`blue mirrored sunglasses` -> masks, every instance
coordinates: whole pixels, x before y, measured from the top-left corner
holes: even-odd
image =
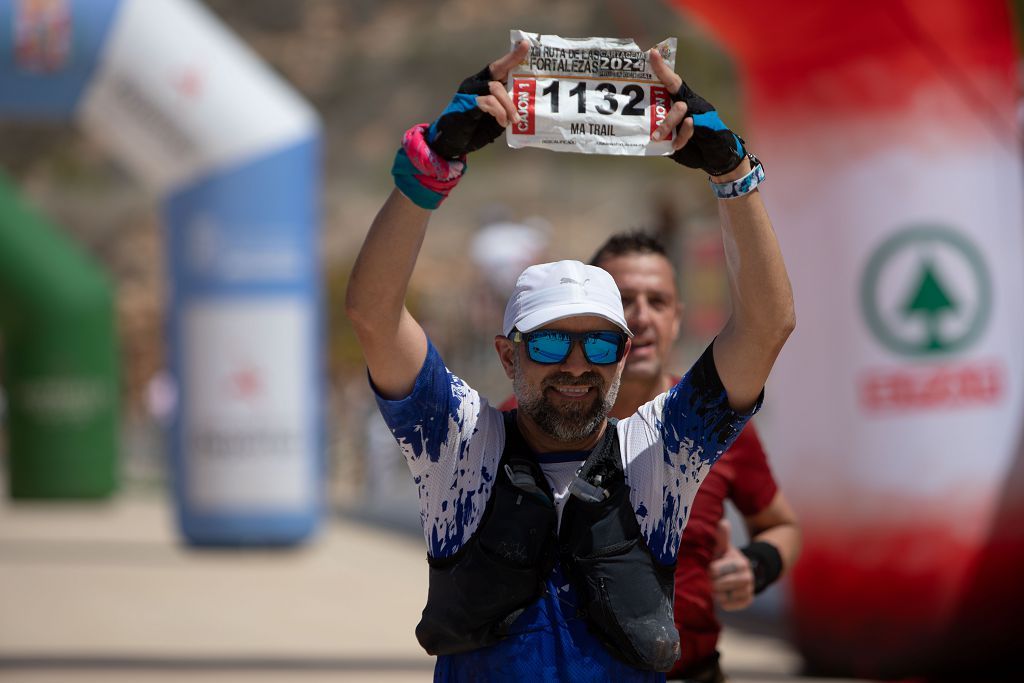
[[[564,362],[570,354],[573,346],[577,341],[581,343],[585,357],[589,363],[597,365],[610,365],[618,362],[623,356],[628,336],[622,332],[610,331],[595,331],[578,333],[547,329],[524,333],[514,330],[509,338],[515,343],[525,343],[528,357],[534,362],[540,364],[559,364]]]

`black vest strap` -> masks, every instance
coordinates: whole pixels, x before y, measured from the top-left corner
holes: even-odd
[[[617,439],[617,419],[609,418],[605,432],[602,438],[583,464],[570,484],[569,491],[573,496],[586,503],[599,503],[609,496],[609,489],[624,481],[620,451]]]

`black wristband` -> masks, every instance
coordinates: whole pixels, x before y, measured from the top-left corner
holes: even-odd
[[[778,550],[773,544],[762,541],[754,541],[740,550],[748,558],[754,577],[754,593],[758,594],[777,580],[781,574],[783,567],[782,559]]]

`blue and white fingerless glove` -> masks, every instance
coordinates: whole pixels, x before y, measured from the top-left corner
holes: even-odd
[[[673,101],[683,101],[687,106],[686,117],[692,117],[694,124],[694,134],[685,146],[670,156],[676,162],[689,167],[703,170],[712,176],[719,176],[734,170],[742,161],[747,153],[742,139],[728,128],[721,119],[714,107],[683,82],[678,92],[672,95]]]

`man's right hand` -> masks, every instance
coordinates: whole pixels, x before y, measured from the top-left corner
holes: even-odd
[[[489,144],[499,137],[510,122],[519,122],[519,117],[504,84],[511,70],[527,56],[529,43],[524,40],[518,42],[512,50],[477,73],[463,81],[454,97],[440,117],[431,124],[427,136],[427,142],[436,153],[447,159],[458,159]]]

